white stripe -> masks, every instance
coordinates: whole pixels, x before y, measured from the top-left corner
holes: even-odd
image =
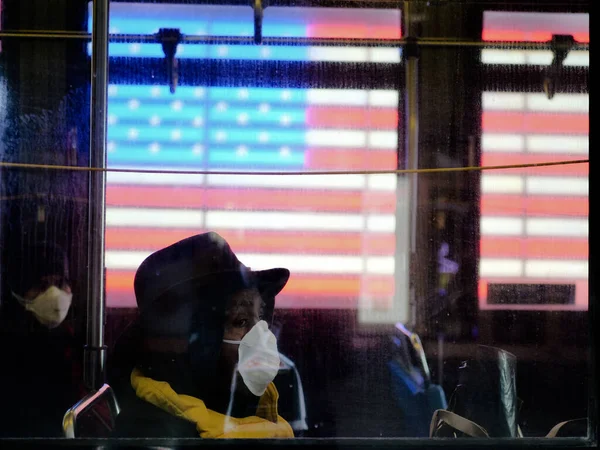
[[[326,89],[309,89],[307,95],[307,103],[321,105],[351,105],[356,106],[367,105],[368,92],[363,90]]]
[[[124,172],[107,172],[107,183],[112,184],[129,184],[152,185],[201,185],[204,181],[204,174],[197,175],[187,174],[169,174],[146,173]],[[144,170],[172,170],[168,168],[152,168],[144,167]],[[125,168],[123,167],[111,167],[112,168]],[[129,169],[136,169],[134,168],[126,168]]]
[[[393,275],[395,271],[395,261],[394,257],[368,257],[366,260],[366,272],[372,274],[378,274]]]
[[[526,189],[528,194],[555,195],[564,195],[587,196],[589,193],[589,181],[587,178],[579,177],[546,177],[542,176],[538,177],[528,176],[526,182]]]
[[[206,211],[206,228],[236,229],[275,230],[318,230],[341,231],[364,231],[365,216],[354,214],[294,213],[264,212],[214,211]]]
[[[523,263],[521,260],[509,259],[481,258],[479,265],[479,275],[482,277],[497,277],[504,276],[519,277],[523,275]]]
[[[487,236],[491,235],[500,236],[517,236],[523,234],[523,221],[521,218],[509,217],[489,217],[485,216],[481,218],[480,224],[481,234]]]
[[[527,59],[526,54],[522,51],[515,51],[496,49],[484,49],[481,53],[481,62],[484,64],[514,64],[519,65],[526,64]]]
[[[121,251],[107,250],[105,253],[105,265],[107,269],[117,270],[120,269],[122,270],[131,269],[137,270],[141,264],[152,252],[134,251]]]
[[[505,152],[522,152],[525,146],[525,140],[523,135],[509,134],[483,133],[482,138],[482,150],[492,152],[496,151]]]
[[[369,231],[382,232],[394,232],[396,227],[396,220],[395,216],[390,214],[391,215],[369,215],[367,219],[367,228]]]
[[[370,51],[370,58],[369,58],[371,62],[392,63],[401,63],[401,50],[394,48],[371,48]]]
[[[556,93],[552,99],[548,99],[546,95],[542,93],[534,93],[526,94],[507,92],[484,92],[482,95],[482,102],[483,110],[488,111],[514,111],[523,110],[549,112],[558,112],[563,113],[567,112],[580,113],[585,113],[589,112],[589,94],[570,94]]]
[[[525,263],[525,276],[535,278],[565,278],[584,279],[588,278],[588,262],[580,260],[568,261],[563,260],[559,261],[553,260],[527,260]]]
[[[360,256],[341,256],[319,255],[242,253],[237,255],[241,262],[255,270],[263,270],[275,267],[286,267],[293,273],[326,273],[349,274],[383,274],[388,275],[394,273],[394,257],[380,257],[364,258]],[[136,270],[151,253],[143,251],[124,251],[108,250],[105,255],[105,264],[107,269],[114,270]]]
[[[392,149],[396,149],[398,145],[398,136],[396,131],[374,131],[369,133],[368,137],[369,141],[369,147],[371,148]]]
[[[399,103],[398,92],[393,90],[373,90],[369,92],[369,105],[379,107],[390,107],[397,108]]]
[[[555,153],[568,154],[587,155],[589,152],[589,137],[585,136],[573,136],[551,135],[530,135],[526,137],[528,151],[536,153]]]
[[[110,207],[106,209],[106,226],[143,226],[175,228],[201,227],[203,219],[203,212],[195,210],[159,209],[123,208],[114,208]]]
[[[496,110],[507,111],[524,109],[525,105],[525,95],[520,93],[488,92],[483,92],[482,97],[482,107],[484,111]]]
[[[564,66],[574,66],[589,67],[589,51],[578,51],[577,50],[569,52],[563,63]]]
[[[308,59],[311,61],[322,61],[345,62],[367,62],[369,57],[369,53],[367,48],[355,47],[309,47],[308,52]]]
[[[565,112],[570,112],[589,113],[589,94],[568,94],[558,93],[554,95],[552,99],[548,99],[546,95],[541,93],[534,93],[532,94],[527,94],[526,101],[527,109],[533,111],[556,112],[564,113]]]
[[[553,52],[546,50],[531,50],[529,51],[525,51],[526,59],[527,64],[532,65],[542,65],[546,66],[551,64],[553,59]]]
[[[523,193],[524,183],[523,177],[518,175],[496,175],[484,173],[481,178],[482,193],[491,194],[516,194]]]
[[[308,146],[321,146],[344,147],[366,147],[367,133],[361,131],[339,130],[310,130],[306,132],[306,142]]]
[[[553,55],[551,51],[545,50],[527,50],[529,51],[517,50],[484,49],[481,54],[481,59],[482,63],[491,65],[495,64],[510,65],[536,65],[547,66],[551,64],[553,59]],[[563,64],[567,66],[589,66],[589,52],[583,51],[578,51],[568,55]]]
[[[398,181],[398,176],[394,174],[375,174],[367,176],[367,181],[368,189],[372,190],[383,191],[395,191],[397,187]]]
[[[366,183],[366,179],[365,175],[352,174],[350,175],[282,175],[278,176],[274,175],[263,176],[257,175],[208,175],[207,180],[207,185],[211,186],[260,187],[286,188],[311,189],[364,189]]]
[[[589,229],[588,219],[560,218],[528,218],[526,222],[526,232],[528,236],[541,236],[564,237],[588,237]]]

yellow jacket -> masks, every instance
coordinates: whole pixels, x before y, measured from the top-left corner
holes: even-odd
[[[195,423],[199,434],[203,438],[294,438],[293,431],[290,425],[279,415],[277,410],[278,394],[275,384],[271,383],[260,399],[255,416],[240,418],[229,417],[211,410],[207,408],[202,400],[191,396],[177,394],[168,383],[154,380],[145,376],[137,369],[133,369],[131,376],[131,384],[138,397],[167,412],[172,415],[186,420]]]

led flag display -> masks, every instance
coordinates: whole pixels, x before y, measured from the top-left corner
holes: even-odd
[[[588,301],[588,188],[589,164],[572,165],[483,172],[481,180],[481,243],[479,304],[482,309],[564,309],[586,310]],[[539,92],[484,92],[482,96],[483,116],[482,165],[510,165],[587,158],[589,153],[589,95],[582,93],[561,93],[548,100],[540,87]],[[573,34],[578,41],[589,42],[589,16],[585,14],[558,14],[485,12],[483,39],[542,41],[549,40],[552,34]],[[489,283],[498,284],[540,284],[575,285],[574,301],[561,304],[543,304],[543,299],[537,304],[498,304],[488,300]],[[485,64],[513,64],[546,65],[552,60],[552,52],[486,49],[481,54]],[[566,65],[585,66],[589,65],[589,52],[572,52],[565,61]]]
[[[106,224],[107,306],[112,307],[134,307],[133,280],[135,270],[149,253],[193,234],[213,229],[224,236],[244,263],[255,269],[283,266],[292,270],[291,280],[278,298],[278,308],[331,308],[358,309],[361,321],[391,323],[407,319],[407,244],[404,237],[395,238],[396,230],[409,226],[404,181],[393,175],[217,175],[108,173]],[[108,166],[114,168],[192,170],[292,171],[390,169],[397,168],[398,124],[398,92],[390,90],[238,88],[181,85],[173,95],[166,86],[115,84],[109,86]],[[147,21],[117,3],[111,6],[111,23],[120,33],[144,32]],[[389,12],[357,10],[352,23],[363,23],[365,31],[388,19]],[[362,29],[333,22],[331,27],[321,27],[341,36]],[[289,12],[298,23],[312,16]],[[232,35],[236,29],[231,23],[221,32]],[[407,223],[396,223],[397,212]],[[199,17],[195,28],[207,25]],[[248,25],[250,8],[243,8]],[[157,15],[153,24],[164,23]],[[220,16],[232,20],[224,11]],[[206,32],[216,33],[209,25]]]

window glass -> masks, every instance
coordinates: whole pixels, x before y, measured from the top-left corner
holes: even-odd
[[[161,448],[179,439],[246,438],[296,440],[301,447],[322,439],[342,448],[364,437],[383,447],[419,443],[463,447],[482,437],[483,445],[500,447],[510,439],[540,446],[538,438],[571,437],[558,444],[590,445],[595,396],[589,300],[589,13],[577,5],[470,2],[340,2],[319,8],[318,2],[270,2],[263,11],[262,44],[254,44],[255,17],[249,4],[153,0],[110,1],[107,84],[93,84],[91,34],[97,1],[0,0],[0,384],[6,388],[0,403],[0,449],[21,443],[3,438],[142,438],[140,444]],[[560,60],[546,41],[566,39],[571,34],[577,45]],[[172,60],[165,56],[164,29],[183,33]],[[97,158],[106,143],[105,163]],[[232,439],[223,445],[250,445]]]

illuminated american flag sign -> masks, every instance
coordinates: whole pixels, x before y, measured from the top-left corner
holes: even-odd
[[[243,262],[254,269],[284,266],[293,272],[290,281],[278,298],[278,308],[356,308],[361,322],[401,322],[408,318],[406,232],[396,239],[395,232],[408,226],[397,222],[396,215],[408,223],[404,180],[392,175],[216,175],[109,173],[107,179],[106,241],[107,299],[108,307],[134,307],[133,280],[135,270],[149,253],[193,234],[213,230],[224,236]],[[115,84],[109,86],[108,131],[108,167],[134,169],[286,171],[397,169],[398,92],[392,90],[244,88],[205,86],[179,86],[173,95],[166,86]],[[228,6],[111,3],[110,32],[151,34],[162,28],[179,28],[183,34],[245,36],[253,34],[252,10],[248,7]],[[263,36],[373,38],[400,38],[400,15],[398,10],[388,10],[268,7],[265,11]],[[178,46],[177,58],[399,63],[400,49],[345,47],[208,46],[191,44]],[[112,56],[163,58],[160,44],[110,44],[109,51]]]
[[[588,309],[588,186],[589,166],[585,164],[572,165],[483,172],[482,176],[481,219],[480,307],[486,309]],[[589,153],[589,94],[557,94],[549,100],[541,91],[534,93],[512,92],[484,92],[482,96],[483,116],[482,165],[524,164],[586,158]],[[587,14],[514,13],[489,12],[484,15],[484,38],[490,40],[512,40],[545,41],[550,39],[552,34],[573,34],[578,41],[589,42],[589,18]],[[559,284],[575,286],[574,304],[505,305],[487,301],[492,284],[531,284]],[[546,51],[487,50],[482,51],[482,61],[487,64],[514,64],[549,65],[553,54]],[[589,52],[572,52],[565,61],[566,65],[589,66]]]

